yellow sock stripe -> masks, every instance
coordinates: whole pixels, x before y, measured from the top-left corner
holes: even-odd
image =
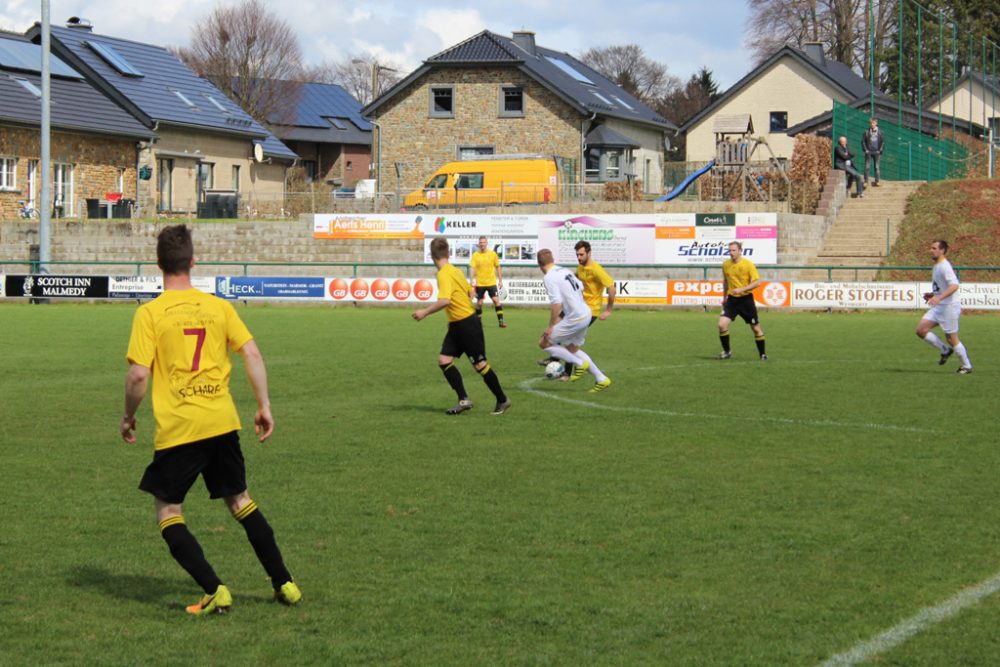
[[[765,337],[763,336],[755,336],[755,340],[757,341],[761,341],[765,340]]]
[[[728,330],[719,333],[720,337],[725,336],[729,336],[730,334]]]
[[[159,529],[161,533],[168,527],[174,525],[180,524],[184,524],[185,522],[183,517],[178,515],[179,516],[172,516],[165,519],[158,524]]]
[[[241,521],[258,509],[254,501],[251,501],[245,505],[232,515],[237,521]]]
[[[491,370],[491,366],[487,363],[482,369],[478,369],[479,374],[483,375],[484,376]]]
[[[449,369],[454,366],[454,362],[451,362],[446,365],[441,367],[443,371],[447,371]]]

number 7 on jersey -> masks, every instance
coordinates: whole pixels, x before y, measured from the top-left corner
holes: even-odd
[[[183,330],[185,336],[197,336],[195,351],[193,357],[191,369],[192,372],[199,370],[201,354],[206,335],[206,330],[203,326],[202,328],[187,328]]]

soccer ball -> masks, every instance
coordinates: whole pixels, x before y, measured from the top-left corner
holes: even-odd
[[[550,379],[555,379],[561,376],[564,371],[564,364],[560,361],[552,361],[546,366],[545,371],[546,377]]]

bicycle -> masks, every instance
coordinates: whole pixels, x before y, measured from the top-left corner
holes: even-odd
[[[30,205],[30,202],[23,200],[18,200],[18,203],[21,207],[18,212],[21,219],[38,219],[38,210]]]

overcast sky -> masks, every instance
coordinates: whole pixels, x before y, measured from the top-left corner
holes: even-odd
[[[337,0],[264,0],[266,5],[283,17],[299,35],[307,65],[342,60],[346,55],[364,52],[376,53],[381,62],[407,72],[417,67],[424,59],[483,30],[509,35],[514,30],[525,29],[535,31],[538,45],[578,55],[593,46],[633,43],[641,45],[648,57],[666,65],[669,73],[685,80],[703,66],[709,66],[723,91],[738,80],[751,68],[751,57],[743,45],[748,12],[746,0],[675,0],[619,2],[612,0],[508,0],[501,2],[464,2],[433,0],[383,0],[376,2]],[[166,46],[186,46],[193,25],[219,4],[219,0],[51,0],[51,24],[62,26],[71,15],[90,19],[97,33]],[[41,0],[0,0],[0,29],[22,31],[40,19]]]

